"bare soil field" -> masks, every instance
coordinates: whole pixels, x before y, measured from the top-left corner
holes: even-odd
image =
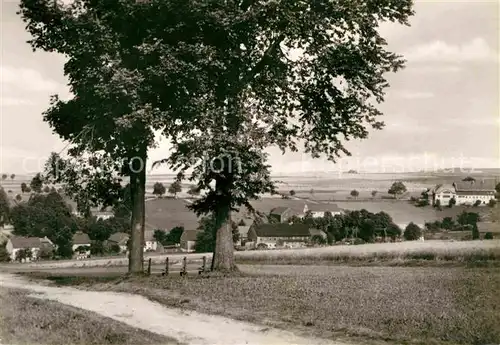
[[[222,315],[238,320],[248,321],[267,327],[275,327],[329,339],[349,336],[352,341],[359,344],[383,341],[395,344],[498,344],[500,340],[500,296],[498,292],[500,285],[500,268],[428,268],[319,266],[255,266],[241,266],[241,274],[236,276],[186,277],[171,276],[167,277],[153,276],[140,278],[78,277],[52,277],[48,274],[37,274],[37,278],[49,278],[60,284],[76,284],[81,289],[91,289],[137,293],[168,306],[210,314]]]
[[[138,344],[151,345],[179,344],[175,339],[131,327],[119,322],[88,311],[52,301],[44,300],[30,296],[28,292],[21,290],[0,288],[0,343],[12,345],[38,344],[43,345],[134,345]]]

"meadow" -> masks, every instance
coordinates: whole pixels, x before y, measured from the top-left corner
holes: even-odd
[[[242,265],[240,274],[229,276],[218,275],[206,277],[190,276],[182,278],[177,275],[166,277],[156,276],[131,278],[102,276],[74,277],[56,277],[49,273],[35,277],[51,280],[57,284],[66,285],[76,285],[83,289],[125,292],[140,294],[167,306],[229,317],[239,320],[252,322],[265,327],[275,327],[294,331],[300,334],[338,340],[349,340],[357,344],[420,344],[425,345],[478,344],[496,344],[500,342],[500,296],[497,291],[500,284],[500,269],[492,268],[384,267],[308,266],[300,266]]]
[[[391,243],[381,243],[358,245],[347,245],[316,248],[236,252],[236,260],[242,263],[263,264],[337,264],[341,263],[348,264],[387,264],[392,265],[423,264],[447,264],[480,265],[491,264],[500,265],[500,240],[472,241],[460,241],[455,242],[434,240],[424,242],[414,241]]]

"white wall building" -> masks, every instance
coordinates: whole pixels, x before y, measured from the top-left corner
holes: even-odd
[[[487,205],[491,199],[495,199],[495,180],[482,180],[480,181],[462,181],[456,182],[451,185],[438,185],[432,192],[432,196],[433,204],[435,204],[439,199],[441,206],[447,206],[450,199],[454,198],[456,202],[456,205],[474,205],[479,200],[482,205]]]

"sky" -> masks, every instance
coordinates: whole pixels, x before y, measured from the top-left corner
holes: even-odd
[[[499,71],[499,1],[417,1],[410,27],[393,24],[382,24],[380,31],[389,43],[388,49],[405,56],[407,63],[405,70],[387,76],[391,85],[384,102],[380,107],[386,127],[381,131],[372,131],[367,139],[345,143],[353,156],[341,159],[335,164],[324,159],[313,159],[301,152],[283,154],[276,148],[269,148],[272,173],[301,173],[333,171],[352,169],[362,172],[402,172],[454,167],[483,168],[500,168]],[[70,96],[66,78],[63,73],[64,57],[51,53],[33,52],[27,41],[30,37],[17,13],[18,1],[1,0],[0,79],[0,173],[35,174],[42,166],[50,152],[62,150],[66,146],[42,119],[42,113],[48,108],[50,95]],[[164,158],[169,149],[164,139],[159,147],[149,152],[151,160]],[[169,173],[168,168],[162,166],[151,173]]]

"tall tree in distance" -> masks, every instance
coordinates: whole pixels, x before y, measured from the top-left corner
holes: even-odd
[[[11,180],[14,180],[16,176],[15,174],[11,174],[10,176]]]
[[[32,179],[30,183],[30,186],[33,191],[37,193],[42,193],[43,179],[40,173],[37,173]]]
[[[2,177],[2,181],[6,180],[8,176],[8,175],[4,173],[3,175],[2,173],[1,179]]]
[[[7,224],[10,222],[10,205],[8,196],[4,189],[0,186],[0,226],[4,226],[2,225]]]
[[[166,190],[165,186],[161,183],[160,182],[156,182],[153,187],[153,194],[156,195],[160,197],[164,194],[165,194]]]
[[[175,181],[169,186],[168,191],[169,193],[174,195],[175,198],[177,198],[177,194],[181,192],[182,191],[182,187],[180,182],[179,181]]]
[[[388,191],[389,194],[394,195],[395,198],[397,199],[400,195],[404,194],[407,190],[406,186],[403,183],[399,181],[393,183]]]
[[[22,182],[21,185],[21,192],[23,193],[27,192],[27,184],[24,182]]]

